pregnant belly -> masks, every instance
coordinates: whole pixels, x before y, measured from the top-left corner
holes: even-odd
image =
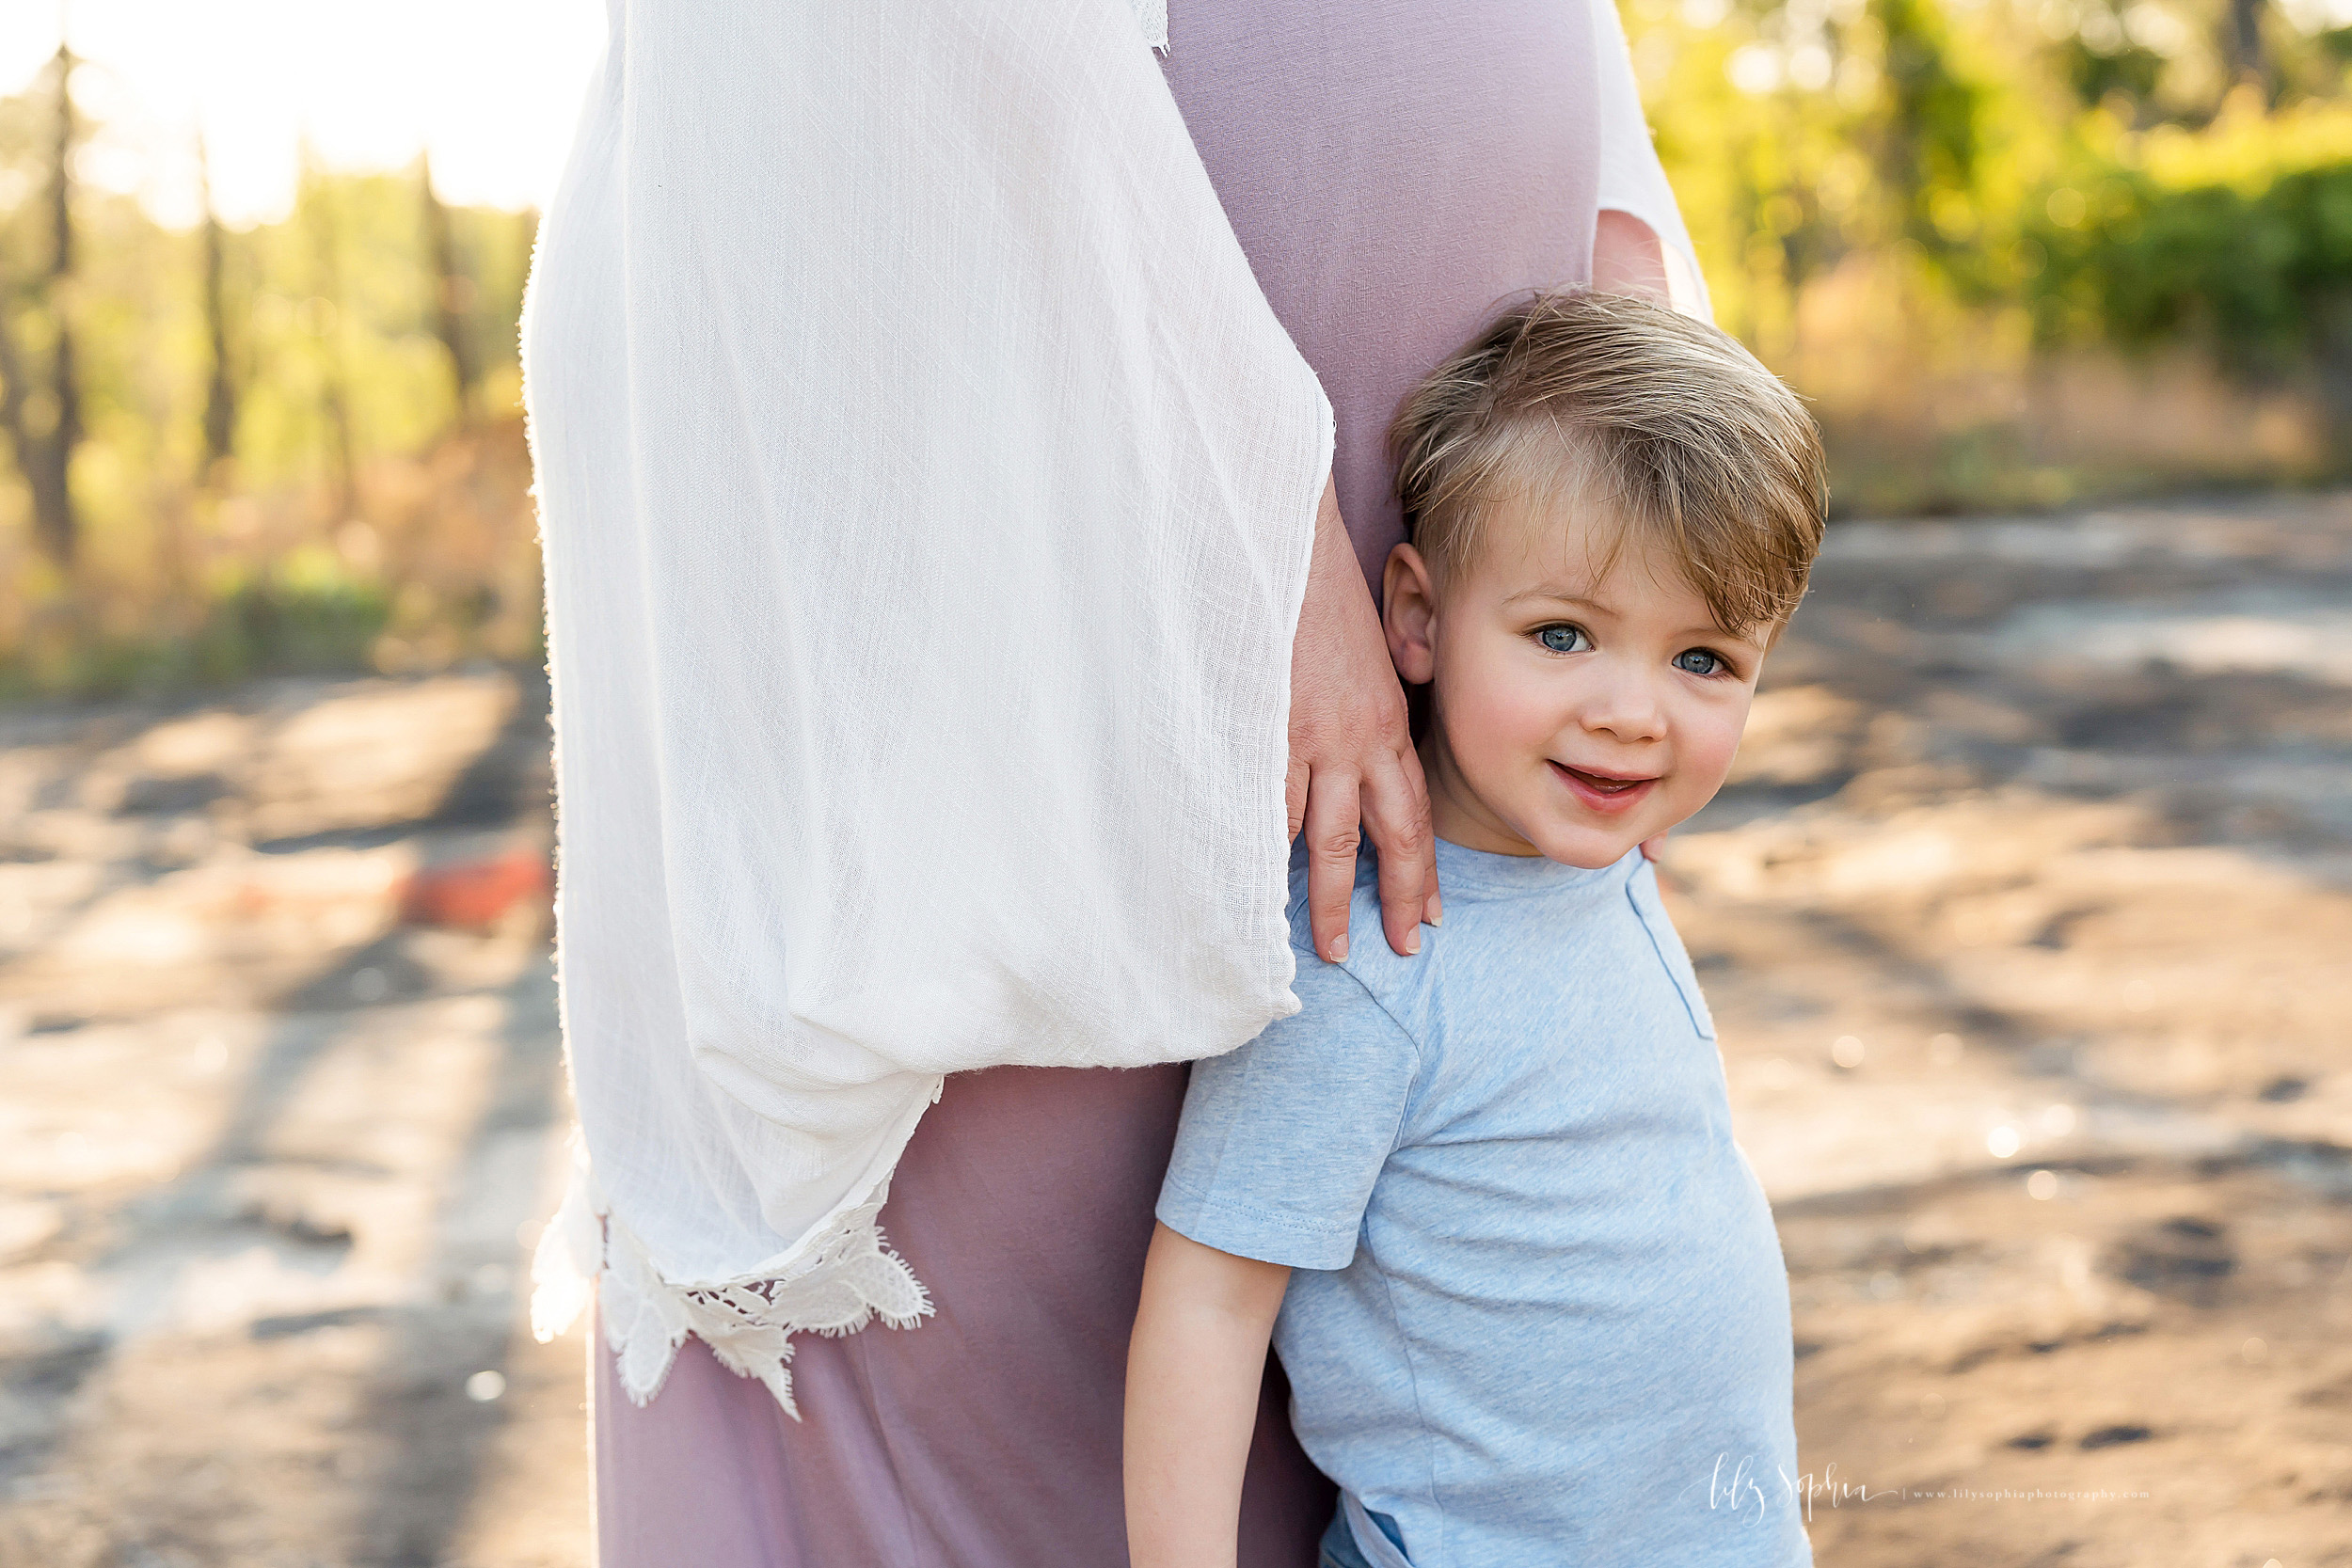
[[[1373,581],[1404,524],[1391,494],[1385,432],[1405,394],[1517,293],[1588,280],[1598,182],[1593,21],[1580,0],[1173,0],[1165,76],[1268,302],[1321,379],[1337,415],[1339,496],[1361,561]]]

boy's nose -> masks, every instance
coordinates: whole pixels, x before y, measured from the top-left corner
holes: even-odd
[[[1654,687],[1641,673],[1629,671],[1606,682],[1593,692],[1581,719],[1587,731],[1609,734],[1623,742],[1653,741],[1664,738],[1666,730],[1663,706]]]

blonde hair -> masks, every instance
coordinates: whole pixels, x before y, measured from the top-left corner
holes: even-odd
[[[1508,310],[1461,353],[1436,371],[1406,403],[1390,435],[1409,537],[1440,578],[1471,559],[1487,516],[1498,504],[1570,495],[1605,505],[1618,529],[1664,549],[1727,633],[1784,622],[1801,598],[1823,533],[1827,498],[1825,462],[1815,424],[1796,396],[1736,341],[1712,326],[1638,298],[1577,290],[1543,293]]]

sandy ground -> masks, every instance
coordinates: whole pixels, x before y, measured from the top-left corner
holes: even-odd
[[[1792,1275],[1802,1464],[1818,1560],[1845,1568],[2300,1568],[2352,1563],[2352,498],[2147,509],[2046,521],[1843,527],[1772,672],[1733,787],[1671,847],[1675,907],[1713,1000],[1742,1141],[1773,1198]],[[547,1565],[586,1562],[580,1338],[536,1346],[520,1324],[524,1248],[554,1197],[564,1112],[544,928],[528,901],[486,928],[402,922],[410,877],[545,848],[544,734],[537,690],[493,672],[428,681],[270,684],[214,705],[0,714],[0,1566]]]

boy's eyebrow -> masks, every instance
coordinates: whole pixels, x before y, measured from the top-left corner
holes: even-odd
[[[1617,613],[1614,607],[1605,602],[1569,592],[1558,585],[1539,584],[1506,596],[1503,604],[1510,605],[1532,599],[1540,599],[1594,610],[1610,614]]]

